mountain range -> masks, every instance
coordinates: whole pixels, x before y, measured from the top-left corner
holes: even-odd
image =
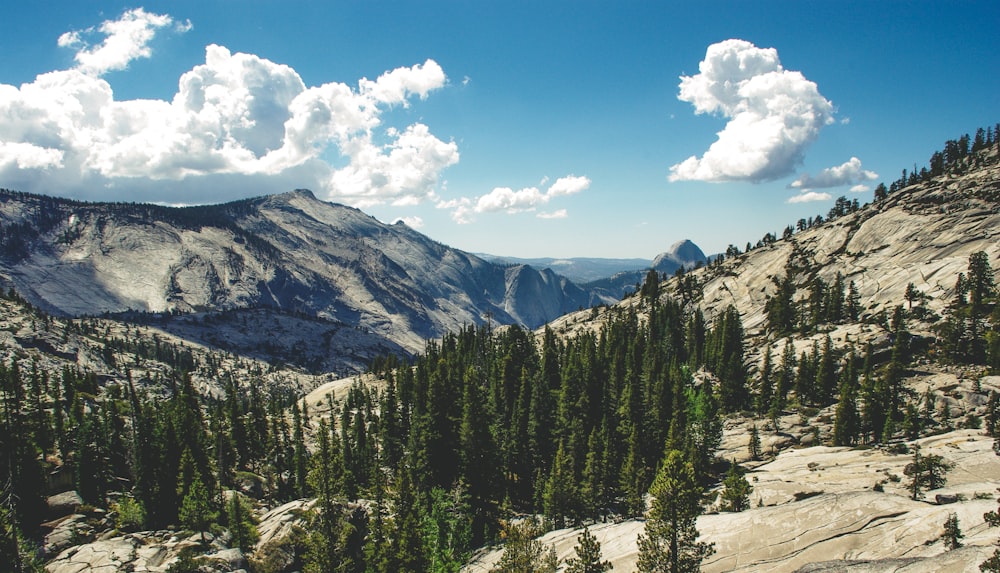
[[[56,422],[83,414],[85,407],[111,412],[134,383],[150,401],[145,413],[178,396],[177,371],[206,397],[226,400],[226,409],[208,408],[221,431],[253,412],[254,396],[269,388],[272,407],[299,402],[316,419],[341,424],[341,438],[349,444],[395,390],[387,361],[367,376],[338,379],[337,373],[358,372],[376,355],[416,352],[437,333],[461,331],[450,344],[476,347],[486,339],[468,324],[515,324],[535,329],[535,341],[557,357],[562,349],[595,347],[612,328],[637,330],[677,311],[691,317],[679,339],[696,346],[698,319],[711,326],[704,352],[718,352],[732,317],[738,317],[738,352],[748,395],[762,396],[768,354],[793,387],[788,400],[766,413],[749,400],[720,419],[715,463],[742,467],[754,488],[744,511],[728,511],[717,498],[697,526],[717,552],[702,564],[705,571],[973,571],[991,554],[997,533],[984,522],[1000,482],[1000,459],[995,454],[1000,355],[995,288],[976,312],[966,293],[974,259],[1000,269],[1000,148],[990,147],[950,161],[948,169],[900,181],[869,205],[840,199],[827,216],[768,234],[754,247],[708,258],[690,241],[681,241],[650,264],[660,281],[641,284],[649,270],[633,269],[625,299],[518,260],[494,261],[446,247],[401,224],[385,225],[355,209],[321,202],[306,190],[205,207],[83,203],[15,192],[0,192],[0,274],[6,294],[0,298],[0,354],[3,364],[18,364],[36,397],[24,415],[51,411]],[[420,421],[444,432],[461,419],[463,439],[505,439],[521,447],[502,424],[478,427],[473,422],[493,414],[472,407],[535,403],[527,361],[497,352],[495,364],[441,360],[411,369],[396,368],[401,396],[413,396],[423,377],[466,386],[463,393],[424,383],[444,415]],[[46,560],[52,573],[82,570],[97,564],[161,571],[181,559],[186,541],[169,532],[118,533],[102,514],[77,503],[58,521],[43,524]],[[846,382],[865,348],[872,363],[860,390],[837,390],[840,399],[853,396],[857,415],[867,415],[880,380],[892,380],[907,418],[838,446],[834,434],[843,400],[810,400],[802,390],[817,379],[822,345],[829,345]],[[293,544],[314,499],[271,504],[284,474],[253,476],[242,471],[232,486],[259,501],[261,539],[253,550],[256,560],[275,555]],[[647,520],[623,516],[591,525],[616,571],[635,568]],[[952,464],[945,484],[925,488],[925,502],[903,482],[920,452]],[[561,373],[556,358],[550,391],[537,394],[538,404],[551,402],[556,388],[567,407],[590,403],[564,388],[583,379],[579,362]],[[73,487],[57,481],[65,459],[80,467],[85,441],[44,459],[54,492]],[[705,363],[690,370],[689,402],[702,391],[730,381]],[[655,364],[640,353],[621,355],[624,379],[638,387]],[[580,530],[567,526],[540,539],[568,559]],[[479,547],[463,571],[490,571],[502,559],[503,549]],[[962,524],[967,547],[948,549],[940,528],[952,515]],[[968,325],[954,343],[987,344],[983,357],[962,357],[949,343],[957,325]],[[527,330],[497,329],[510,348],[532,346]],[[220,571],[238,570],[242,561],[221,562],[228,543],[221,537],[211,544]],[[59,376],[82,400],[61,400],[59,389],[42,390]],[[912,359],[896,364],[897,340],[911,340]],[[852,311],[830,314],[839,291]],[[518,417],[518,428],[546,428]],[[781,323],[781,303],[791,310],[788,324]],[[295,551],[281,569],[295,570]],[[611,413],[625,409],[627,402],[612,402]],[[713,481],[708,498],[723,489]],[[319,429],[307,432],[315,446]],[[750,437],[759,432],[756,455]]]
[[[219,205],[177,208],[133,204],[85,203],[6,191],[0,193],[0,276],[24,298],[48,312],[71,316],[121,312],[186,313],[265,309],[313,317],[369,334],[370,350],[417,352],[427,340],[464,326],[489,321],[533,328],[573,310],[613,301],[609,296],[582,288],[551,270],[518,263],[498,264],[438,243],[402,224],[386,225],[358,210],[317,200],[310,191],[297,191]]]

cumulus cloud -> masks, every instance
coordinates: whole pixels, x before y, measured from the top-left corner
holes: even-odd
[[[678,99],[691,103],[697,114],[714,113],[729,118],[725,128],[717,134],[718,138],[700,158],[693,156],[670,167],[670,181],[698,180],[715,182],[730,181],[769,181],[791,174],[803,158],[805,151],[818,135],[822,127],[833,122],[833,105],[820,94],[815,83],[808,80],[799,72],[784,69],[774,48],[762,49],[745,40],[732,39],[710,45],[696,75],[681,77]]]
[[[788,187],[806,189],[827,188],[859,184],[865,181],[870,181],[878,178],[878,174],[872,171],[863,169],[861,161],[856,157],[851,157],[848,161],[838,166],[828,168],[821,171],[815,176],[804,174],[790,184]]]
[[[102,23],[99,27],[63,33],[57,40],[59,47],[78,48],[75,58],[78,70],[89,75],[102,75],[106,72],[125,69],[131,61],[140,58],[149,58],[151,54],[149,44],[159,29],[169,26],[175,22],[170,16],[150,13],[141,8],[126,11],[118,20],[109,20]],[[89,44],[87,38],[99,34],[104,35],[103,41],[94,47]],[[185,32],[191,29],[190,21],[174,26],[178,32]]]
[[[293,68],[252,54],[234,53],[221,45],[206,46],[205,61],[182,75],[172,99],[116,100],[111,84],[101,76],[107,71],[124,68],[135,58],[150,57],[149,43],[157,31],[169,27],[183,32],[191,23],[177,24],[171,17],[134,9],[93,29],[69,32],[60,37],[59,45],[78,48],[75,68],[44,73],[20,87],[0,84],[0,179],[28,190],[53,189],[94,199],[121,198],[121,189],[129,188],[129,198],[167,202],[204,202],[204,190],[215,189],[211,199],[236,197],[308,186],[330,199],[362,206],[382,203],[411,204],[432,198],[443,170],[459,161],[457,144],[439,139],[423,123],[395,126],[384,124],[384,111],[395,106],[407,107],[414,98],[424,99],[448,82],[442,68],[433,60],[384,72],[376,80],[360,79],[354,87],[337,81],[308,87]],[[85,39],[97,33],[105,34],[104,42],[91,47]]]
[[[831,194],[824,192],[808,191],[794,196],[788,199],[787,202],[792,204],[801,203],[824,201],[832,199]]]
[[[537,187],[527,187],[516,191],[508,187],[496,187],[491,192],[474,199],[466,197],[438,202],[436,206],[442,209],[452,209],[452,219],[461,224],[472,223],[476,214],[504,212],[510,215],[528,211],[534,211],[540,206],[546,204],[554,198],[575,194],[586,190],[591,183],[590,179],[584,176],[569,175],[558,179],[543,192]],[[563,209],[552,213],[538,214],[542,218],[564,218],[568,213]],[[547,177],[542,182],[542,186],[548,181]]]

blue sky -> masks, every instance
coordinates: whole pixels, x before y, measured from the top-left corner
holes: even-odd
[[[29,2],[5,11],[4,34],[0,35],[0,187],[92,200],[152,201],[169,204],[208,203],[308,187],[325,200],[354,205],[388,223],[401,219],[434,239],[467,251],[526,257],[653,257],[680,239],[691,239],[709,253],[758,239],[804,217],[826,213],[838,195],[868,201],[876,183],[896,179],[902,169],[923,166],[944,141],[1000,121],[1000,4],[993,2],[494,2],[481,1],[339,2],[176,1],[162,2]]]

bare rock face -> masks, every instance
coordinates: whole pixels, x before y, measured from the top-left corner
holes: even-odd
[[[266,308],[319,317],[366,332],[411,352],[422,350],[424,341],[468,324],[495,323],[536,327],[559,315],[592,304],[591,294],[556,275],[521,266],[513,270],[432,241],[403,224],[386,225],[355,209],[320,201],[307,191],[294,192],[220,205],[177,209],[149,205],[87,204],[11,192],[0,193],[0,226],[11,231],[0,240],[0,276],[30,302],[52,313],[74,315],[134,310],[154,313]]]
[[[753,333],[765,326],[764,302],[777,291],[772,279],[783,279],[790,265],[798,270],[815,268],[815,272],[799,272],[800,281],[814,276],[831,285],[839,272],[846,284],[855,283],[866,316],[890,311],[897,305],[908,305],[904,297],[908,283],[932,299],[927,302],[929,312],[941,312],[952,294],[958,274],[967,271],[969,255],[985,250],[994,269],[1000,265],[1000,206],[996,199],[1000,186],[1000,166],[992,156],[989,165],[958,175],[947,175],[897,191],[884,200],[838,218],[832,222],[796,233],[789,237],[729,259],[718,268],[699,271],[703,298],[699,304],[710,314],[723,311],[731,303],[739,310],[746,330]]]
[[[165,531],[135,533],[109,538],[67,548],[45,566],[47,573],[115,573],[121,571],[130,571],[152,573],[164,573],[181,558],[182,552],[194,549],[200,570],[216,573],[227,573],[242,570],[247,563],[239,549],[231,549],[219,546],[210,534],[204,534],[208,547],[203,547],[201,534],[195,534],[188,538],[179,538],[174,533]]]

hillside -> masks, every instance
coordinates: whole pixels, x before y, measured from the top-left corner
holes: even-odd
[[[381,339],[366,344],[382,350],[398,348],[410,353],[420,350],[424,341],[465,325],[492,322],[536,327],[557,316],[602,301],[549,270],[539,271],[524,265],[500,266],[434,242],[403,224],[385,225],[357,210],[317,200],[311,192],[299,191],[220,205],[179,208],[129,204],[89,204],[12,192],[0,193],[0,276],[24,298],[48,312],[71,316],[138,311],[155,313],[225,311],[237,309],[274,309],[328,320],[339,327],[357,329]]]
[[[761,341],[784,338],[767,332],[767,300],[776,296],[781,279],[790,279],[795,301],[803,305],[816,278],[831,286],[840,274],[844,285],[854,282],[861,309],[857,321],[825,324],[820,330],[827,331],[843,345],[850,336],[857,345],[885,333],[881,328],[897,305],[909,306],[904,294],[911,283],[922,295],[919,305],[927,310],[917,327],[926,331],[949,304],[959,273],[966,273],[970,254],[984,251],[994,269],[1000,264],[1000,162],[996,148],[979,156],[977,166],[947,173],[930,181],[907,186],[884,199],[783,238],[758,242],[758,246],[735,256],[721,257],[708,266],[687,273],[685,279],[666,282],[663,296],[681,299],[702,310],[709,321],[719,316],[730,304],[736,308],[750,341],[746,349],[760,358]],[[551,322],[550,327],[567,334],[600,327],[602,320],[592,320],[592,312],[571,313]],[[642,314],[643,299],[634,297],[620,302],[618,308],[635,308]]]
[[[870,206],[839,200],[829,215],[788,229],[780,240],[770,232],[745,254],[734,248],[700,269],[652,274],[635,294],[620,302],[573,313],[532,331],[516,324],[470,323],[425,343],[421,354],[374,359],[363,377],[313,376],[284,366],[283,355],[324,368],[323,351],[345,343],[340,322],[284,309],[238,308],[190,313],[125,313],[106,318],[64,318],[27,306],[14,289],[6,294],[0,370],[0,478],[16,503],[0,510],[10,556],[61,573],[104,567],[158,572],[193,569],[287,573],[306,570],[489,571],[521,549],[535,552],[530,569],[544,569],[549,543],[556,561],[571,556],[581,524],[588,524],[616,570],[631,570],[644,552],[641,535],[663,535],[667,503],[681,503],[683,534],[715,545],[701,565],[704,571],[973,570],[991,554],[998,532],[987,523],[1000,482],[1000,377],[1000,307],[996,285],[997,246],[990,241],[1000,208],[997,149],[989,147],[886,191]],[[178,233],[228,232],[262,253],[272,241],[308,238],[264,229],[274,220],[315,202],[304,194],[259,200],[282,208],[230,204],[222,224],[198,227],[196,216],[217,211],[167,212],[151,228],[170,223]],[[45,241],[9,241],[31,233],[8,224],[7,263],[33,260]],[[534,293],[547,284],[524,275],[508,287]],[[962,548],[947,540],[945,523],[962,530]],[[878,241],[884,235],[910,238],[897,245]],[[72,232],[52,252],[79,240]]]

